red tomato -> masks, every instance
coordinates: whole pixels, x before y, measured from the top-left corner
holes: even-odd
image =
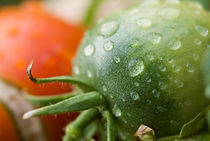
[[[72,89],[71,85],[57,83],[41,85],[33,84],[27,77],[26,70],[31,60],[35,61],[34,62],[33,74],[37,77],[48,77],[60,75],[67,75],[71,74],[71,61],[75,54],[77,47],[80,42],[86,28],[74,25],[70,25],[58,19],[46,12],[42,6],[38,3],[33,2],[29,2],[19,7],[12,7],[0,10],[0,77],[18,87],[26,89],[30,94],[37,95],[49,95],[67,92],[71,91]],[[67,123],[75,118],[77,114],[72,114],[68,115],[47,116],[43,118],[46,127],[46,131],[49,136],[50,141],[56,141],[61,140],[62,136],[64,133],[64,128]]]
[[[14,125],[13,119],[12,119],[10,114],[9,113],[5,108],[3,105],[3,104],[0,103],[0,126],[1,124],[0,131],[0,140],[9,141],[18,141],[20,138],[17,132],[17,130]]]
[[[62,85],[57,83],[49,84],[45,84],[44,86],[40,86],[32,83],[27,77],[26,73],[26,69],[29,64],[31,60],[34,60],[34,67],[33,72],[36,77],[47,77],[59,75],[67,75],[71,73],[71,60],[74,56],[78,45],[80,42],[84,32],[84,28],[78,27],[80,26],[70,25],[52,16],[43,9],[40,4],[36,3],[29,3],[22,5],[22,7],[13,7],[0,10],[0,15],[0,76],[7,81],[11,82],[17,86],[23,88],[27,89],[30,93],[40,95],[55,94],[64,92],[72,90],[70,85]]]

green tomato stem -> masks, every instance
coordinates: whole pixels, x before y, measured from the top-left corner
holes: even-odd
[[[60,76],[56,77],[44,78],[36,78],[32,75],[31,70],[33,66],[33,61],[31,61],[31,62],[27,69],[27,73],[30,80],[37,84],[45,83],[58,82],[68,83],[75,84],[79,85],[79,86],[87,92],[89,91],[93,91],[95,89],[93,88],[92,87],[88,85],[79,78],[78,77],[70,76]]]
[[[77,93],[68,93],[64,94],[51,96],[37,96],[29,95],[25,95],[26,99],[35,106],[45,106],[57,103],[58,102],[59,102],[72,97],[77,96]]]
[[[73,122],[68,125],[67,126],[65,132],[66,130],[66,133],[64,137],[63,136],[63,141],[77,141],[82,135],[83,131],[88,124],[100,116],[100,115],[99,111],[95,108],[94,109],[90,109],[81,113],[79,117]]]
[[[90,93],[81,94],[65,100],[52,105],[41,108],[34,110],[28,112],[24,114],[23,119],[27,119],[34,116],[39,116],[51,114],[56,114],[69,112],[73,112],[85,110],[91,108],[98,106],[100,106],[105,105],[105,101],[101,94],[100,94],[97,92],[88,92]]]

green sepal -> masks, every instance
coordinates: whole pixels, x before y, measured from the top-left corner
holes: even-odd
[[[47,78],[36,78],[32,75],[31,70],[33,66],[33,62],[32,60],[29,66],[28,65],[27,72],[28,78],[32,81],[37,84],[48,83],[55,82],[59,82],[66,83],[75,84],[82,88],[85,92],[94,91],[94,88],[91,86],[90,86],[84,82],[83,82],[81,78],[74,76],[68,76],[70,75],[66,76],[51,77]]]
[[[210,106],[209,106],[206,108],[201,112],[192,120],[185,124],[183,126],[180,132],[179,137],[182,138],[194,135],[196,134],[204,128],[205,124],[206,118],[205,116],[207,111],[210,110]]]
[[[99,117],[100,116],[100,112],[95,108],[91,109],[85,111],[81,113],[77,119],[68,125],[67,124],[65,135],[63,138],[63,141],[77,141],[82,137],[84,129],[93,121]]]
[[[106,109],[105,114],[107,122],[107,141],[115,141],[116,133],[115,129],[116,131],[116,129],[113,117],[111,113],[107,110]]]
[[[35,116],[39,116],[51,114],[56,114],[70,112],[75,112],[84,110],[98,106],[100,106],[105,105],[105,101],[103,97],[100,93],[96,92],[88,92],[90,93],[80,94],[76,96],[65,100],[52,105],[51,105],[37,109],[30,111],[24,114],[23,118],[26,119]]]
[[[57,103],[66,99],[73,97],[77,95],[77,93],[66,93],[68,94],[63,94],[51,96],[37,96],[29,95],[25,95],[26,99],[35,106],[39,107],[40,106],[45,106]]]
[[[98,126],[96,121],[94,121],[88,125],[84,130],[84,134],[83,132],[84,138],[85,140],[90,139],[94,138],[93,137],[96,133],[98,129]]]

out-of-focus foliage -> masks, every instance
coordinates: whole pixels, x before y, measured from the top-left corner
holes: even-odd
[[[13,5],[15,5],[20,3],[24,0],[0,0],[0,6]]]

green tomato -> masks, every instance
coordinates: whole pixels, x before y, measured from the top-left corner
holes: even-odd
[[[157,137],[161,137],[178,134],[184,124],[190,121],[210,104],[210,100],[206,98],[204,92],[205,88],[201,66],[202,58],[205,52],[210,45],[210,37],[209,33],[210,25],[210,21],[209,14],[197,3],[175,0],[167,0],[163,1],[153,0],[145,0],[143,2],[125,10],[119,11],[106,19],[99,22],[94,28],[87,32],[85,37],[79,49],[74,61],[74,76],[83,83],[87,85],[102,95],[104,100],[97,99],[92,101],[88,107],[99,106],[105,107],[114,117],[114,121],[119,137],[123,140],[134,140],[134,135],[137,130],[142,124],[148,126],[154,130]],[[53,109],[61,107],[58,103],[57,105],[44,108],[30,113],[28,117],[35,115],[43,115],[43,113],[53,113]],[[49,81],[35,79],[36,83],[51,82],[53,79]],[[66,111],[57,109],[55,113]],[[103,112],[104,108],[99,110]],[[83,95],[80,99],[87,95]]]

